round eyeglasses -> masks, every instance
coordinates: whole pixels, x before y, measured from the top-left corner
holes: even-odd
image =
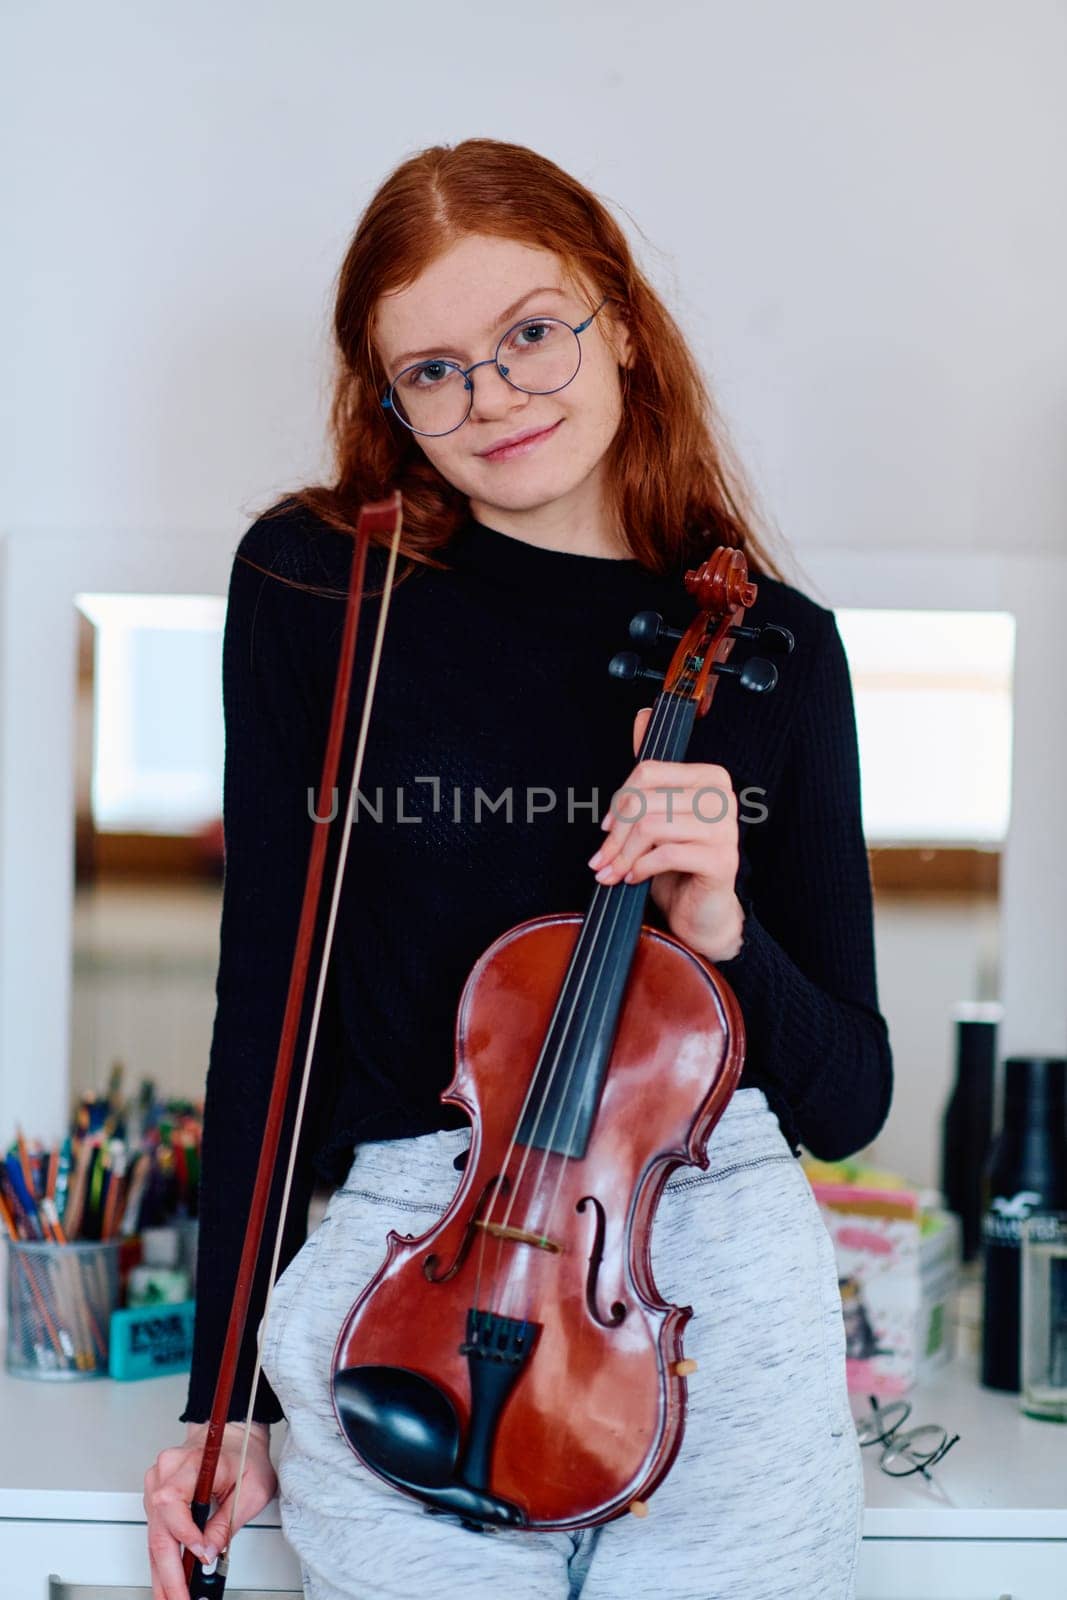
[[[878,1443],[883,1446],[879,1464],[882,1470],[892,1476],[904,1477],[917,1472],[929,1478],[929,1468],[938,1462],[961,1437],[957,1434],[950,1436],[944,1427],[934,1424],[923,1424],[901,1434],[900,1427],[912,1412],[910,1403],[903,1400],[895,1401],[884,1407],[880,1406],[875,1396],[868,1396],[871,1411],[855,1423],[858,1440],[862,1447]]]
[[[545,394],[557,392],[572,382],[580,369],[582,352],[579,336],[585,331],[610,297],[606,297],[584,321],[574,326],[556,317],[527,317],[511,326],[500,338],[493,357],[475,363],[466,369],[440,356],[424,359],[401,370],[380,402],[410,431],[427,436],[443,436],[462,426],[470,415],[474,395],[471,375],[478,366],[492,364],[512,387],[524,393]]]

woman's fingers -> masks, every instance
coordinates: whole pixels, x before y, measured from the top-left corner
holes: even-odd
[[[202,1543],[202,1535],[191,1515],[190,1506],[194,1494],[198,1464],[195,1458],[176,1463],[164,1459],[187,1452],[168,1452],[162,1454],[157,1465],[146,1474],[144,1502],[151,1540],[153,1530],[164,1530],[171,1540],[194,1548]]]
[[[653,708],[647,707],[641,709],[636,713],[633,734],[634,755],[638,755]]]
[[[231,1531],[236,1532],[267,1505],[276,1493],[277,1481],[270,1458],[268,1442],[254,1435],[250,1440],[236,1511],[233,1507],[233,1496],[241,1452],[240,1435],[226,1445],[219,1460],[215,1486],[215,1509],[204,1530],[204,1542],[214,1553],[228,1547]]]
[[[242,1485],[234,1523],[235,1529],[239,1529],[264,1509],[274,1497],[277,1491],[277,1481],[268,1457],[265,1472],[261,1467],[247,1473]]]
[[[680,870],[695,871],[711,877],[721,869],[725,882],[732,864],[736,872],[737,833],[735,825],[723,818],[724,827],[711,828],[711,816],[704,817],[689,810],[684,810],[669,819],[663,812],[653,812],[627,826],[617,825],[589,863],[600,883],[617,882],[638,865],[644,866],[649,855],[655,850],[671,847],[686,847],[690,864]],[[654,867],[654,871],[664,870],[666,865]]]
[[[163,1451],[145,1475],[144,1501],[148,1527],[148,1545],[154,1600],[189,1600],[182,1559],[182,1546],[192,1551],[204,1566],[209,1566],[228,1543],[230,1528],[230,1503],[240,1458],[242,1425],[234,1425],[218,1461],[213,1497],[217,1505],[203,1532],[196,1524],[189,1509],[195,1493],[202,1452],[202,1439],[193,1437],[183,1446]],[[253,1429],[234,1527],[239,1528],[267,1505],[276,1492],[277,1482],[269,1455],[269,1436],[265,1430]]]
[[[623,870],[627,882],[637,883],[661,873],[670,871],[707,877],[714,876],[714,865],[709,868],[708,853],[703,846],[671,841],[646,851],[631,865]],[[723,876],[724,886],[730,871],[729,862]]]
[[[613,792],[602,826],[606,830],[613,830],[621,824],[639,821],[651,813],[669,818],[686,810],[709,820],[736,814],[737,800],[730,777],[724,769],[700,764],[642,762],[626,782]]]
[[[190,1509],[199,1466],[199,1452],[184,1447],[163,1451],[146,1474],[144,1500],[147,1519],[147,1539],[153,1587],[153,1600],[189,1600],[182,1564],[182,1546],[188,1546],[205,1562],[211,1559],[204,1536],[192,1517]]]
[[[236,1532],[268,1505],[276,1491],[276,1479],[268,1457],[264,1463],[256,1459],[250,1452],[245,1474],[242,1479],[238,1504],[234,1513],[232,1531]],[[220,1551],[228,1546],[231,1530],[232,1493],[228,1492],[206,1525],[204,1536],[205,1542],[215,1550]]]
[[[150,1566],[153,1588],[153,1600],[188,1600],[188,1587],[185,1580],[180,1546],[162,1526],[149,1531],[148,1543]]]

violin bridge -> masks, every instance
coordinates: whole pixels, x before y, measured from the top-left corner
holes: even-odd
[[[535,1234],[522,1229],[476,1218],[474,1226],[482,1229],[494,1237],[527,1244],[554,1253],[562,1253],[562,1246],[544,1236]]]

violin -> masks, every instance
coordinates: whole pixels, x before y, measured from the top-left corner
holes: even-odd
[[[744,1059],[744,1025],[736,998],[713,964],[670,935],[642,923],[648,881],[595,886],[587,912],[540,915],[506,931],[480,956],[465,982],[456,1016],[454,1077],[440,1098],[470,1117],[471,1140],[459,1187],[443,1217],[419,1237],[389,1232],[385,1261],[351,1308],[336,1341],[331,1376],[335,1412],[347,1443],[366,1467],[434,1512],[456,1514],[465,1525],[572,1531],[644,1509],[682,1445],[690,1362],[683,1355],[683,1331],[693,1309],[663,1302],[651,1275],[650,1238],[659,1198],[670,1173],[681,1164],[708,1166],[707,1142],[739,1081]],[[774,649],[793,648],[788,629],[745,627],[740,620],[757,595],[741,551],[722,546],[684,580],[700,611],[683,633],[644,611],[630,625],[636,642],[679,641],[665,673],[646,668],[634,652],[620,653],[608,666],[614,676],[663,678],[638,759],[683,760],[696,718],[707,714],[721,677],[763,694],[777,684],[777,667],[759,656],[739,667],[728,662],[736,638],[762,638]]]

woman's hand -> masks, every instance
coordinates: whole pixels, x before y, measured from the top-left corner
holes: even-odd
[[[729,772],[716,764],[648,761],[640,762],[615,796],[601,825],[608,837],[589,861],[600,883],[639,882],[652,877],[651,896],[666,917],[671,932],[693,950],[713,961],[727,961],[740,953],[744,913],[735,892],[739,861],[737,802]],[[639,710],[634,724],[634,753],[638,753],[652,708]]]
[[[163,1450],[145,1476],[144,1506],[146,1511],[153,1600],[189,1600],[182,1564],[182,1546],[188,1546],[205,1566],[210,1565],[227,1543],[230,1517],[228,1501],[235,1483],[245,1424],[227,1423],[213,1491],[218,1506],[202,1533],[190,1514],[208,1423],[187,1424],[186,1444]],[[278,1488],[269,1453],[269,1425],[253,1423],[234,1527],[239,1528],[268,1504]]]

